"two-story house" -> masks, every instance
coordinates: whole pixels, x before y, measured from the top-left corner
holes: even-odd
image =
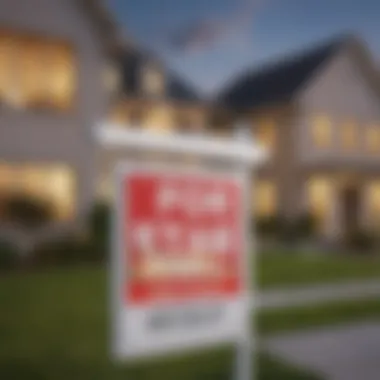
[[[293,218],[310,211],[319,221],[320,231],[323,236],[333,239],[353,230],[376,228],[380,226],[380,97],[379,76],[365,43],[352,36],[346,35],[304,50],[254,71],[246,73],[232,82],[220,96],[219,101],[236,115],[243,117],[252,126],[254,136],[271,152],[271,157],[262,169],[259,179],[254,187],[255,212],[260,216],[281,215],[288,218]]]
[[[94,136],[94,129],[100,124],[109,122],[122,128],[149,128],[159,133],[171,131],[175,127],[184,130],[191,128],[202,128],[204,124],[205,109],[195,93],[164,67],[160,61],[137,49],[121,35],[121,31],[105,8],[103,0],[0,0],[0,224],[2,220],[2,205],[15,193],[34,197],[46,201],[52,206],[58,225],[75,225],[71,221],[81,222],[98,196],[109,196],[111,186],[109,177],[116,160],[124,157],[125,151],[112,149],[99,145]]]
[[[118,48],[117,30],[99,1],[37,0],[30,1],[16,0],[1,0],[0,5],[0,199],[4,200],[10,193],[24,193],[50,202],[58,221],[82,219],[93,201],[94,185],[96,177],[95,150],[91,128],[106,113],[109,102],[109,93],[104,80],[110,68],[110,59]]]

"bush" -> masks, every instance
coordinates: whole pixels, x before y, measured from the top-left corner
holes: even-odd
[[[295,244],[307,241],[312,239],[316,232],[316,222],[310,213],[305,213],[292,220],[287,220],[283,222],[279,231],[279,237],[280,241],[286,244]]]
[[[12,269],[14,269],[17,265],[19,257],[19,253],[15,245],[11,243],[8,241],[1,239],[0,242],[0,271],[6,271]]]
[[[84,238],[76,234],[67,235],[51,239],[37,245],[31,254],[31,261],[32,265],[43,266],[66,265],[94,262],[98,262],[104,260],[107,255],[109,249],[108,244],[108,239],[110,230],[109,219],[110,211],[108,205],[101,203],[97,203],[90,212],[88,218],[88,235]]]
[[[274,238],[278,237],[279,233],[282,229],[284,224],[284,221],[278,216],[271,216],[267,217],[264,217],[258,218],[256,222],[255,221],[256,226],[256,230],[258,234],[265,238],[270,238],[270,237]]]
[[[48,202],[23,195],[18,195],[16,194],[9,197],[3,201],[3,210],[4,218],[6,221],[19,227],[31,229],[41,227],[49,222],[53,220],[53,211],[51,206]]]
[[[376,244],[376,240],[374,236],[370,233],[366,231],[362,230],[356,230],[348,235],[346,238],[346,247],[351,250],[358,251],[358,253],[366,253],[374,250]]]
[[[99,260],[101,260],[105,258],[109,250],[110,226],[110,208],[108,204],[99,202],[94,205],[94,206],[89,215],[88,221],[89,229],[89,243],[94,256]]]
[[[301,239],[309,239],[313,237],[315,235],[316,231],[317,224],[315,218],[309,213],[305,213],[297,218],[294,222],[293,227],[296,236]]]
[[[91,250],[89,242],[80,238],[79,236],[73,235],[68,236],[58,237],[39,244],[34,248],[31,254],[31,260],[33,265],[42,266],[65,265],[88,262],[91,258]]]

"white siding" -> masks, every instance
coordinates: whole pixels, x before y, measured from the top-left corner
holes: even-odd
[[[365,145],[365,137],[364,128],[371,123],[380,121],[380,99],[373,91],[365,74],[355,60],[351,51],[347,48],[343,50],[321,68],[315,77],[303,91],[300,95],[300,105],[301,113],[298,123],[298,143],[301,162],[312,162],[322,160],[331,160],[338,158],[348,163],[353,161],[371,164],[380,162],[380,155],[374,158],[366,154],[368,150]],[[310,129],[312,116],[316,114],[325,114],[331,118],[333,125],[333,141],[332,148],[327,151],[322,151],[315,148],[310,138]],[[346,118],[353,118],[359,125],[361,129],[358,143],[359,147],[355,152],[348,155],[342,152],[339,145],[339,130]]]

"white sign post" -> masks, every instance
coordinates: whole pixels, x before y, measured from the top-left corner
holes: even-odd
[[[263,152],[250,141],[233,140],[228,141],[198,136],[155,135],[144,131],[134,131],[106,125],[98,130],[98,140],[108,148],[126,153],[115,169],[115,206],[113,232],[111,266],[112,329],[113,333],[112,350],[117,359],[138,358],[174,353],[197,348],[210,347],[225,343],[237,344],[236,380],[251,380],[251,310],[250,281],[252,267],[249,262],[252,255],[250,221],[251,172],[264,158]],[[167,160],[161,163],[151,162],[151,153],[164,154]],[[196,156],[198,165],[189,167],[183,157]],[[135,153],[139,153],[140,161],[128,157],[136,157]]]

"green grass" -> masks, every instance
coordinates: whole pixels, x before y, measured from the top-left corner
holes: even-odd
[[[114,366],[107,357],[107,314],[106,275],[103,268],[76,268],[74,269],[58,269],[36,274],[11,274],[0,278],[0,378],[23,380],[73,379],[94,380],[108,379],[159,380],[203,380],[228,380],[232,364],[231,350],[227,349],[162,360],[143,366],[132,365],[126,366]],[[258,316],[258,329],[260,334],[265,334],[361,320],[367,318],[380,318],[380,301],[375,299],[369,300],[349,301],[297,308],[260,312]],[[259,367],[259,380],[290,379],[306,380],[316,379],[312,375],[304,374],[264,355],[258,357]]]
[[[57,270],[37,274],[13,274],[0,278],[0,378],[10,380],[64,380],[68,379],[93,380],[116,380],[120,379],[145,380],[226,380],[231,378],[232,359],[231,350],[227,349],[162,360],[142,366],[134,365],[115,366],[108,358],[107,351],[106,277],[104,270],[93,268],[78,268]],[[313,380],[318,378],[311,375],[301,373],[261,354],[258,359],[259,367],[259,380]]]
[[[266,288],[288,286],[298,286],[306,284],[312,284],[343,281],[356,280],[380,279],[380,257],[359,256],[317,255],[310,256],[291,253],[277,254],[267,254],[263,253],[258,257],[257,261],[258,269],[256,270],[258,283],[261,288]]]

